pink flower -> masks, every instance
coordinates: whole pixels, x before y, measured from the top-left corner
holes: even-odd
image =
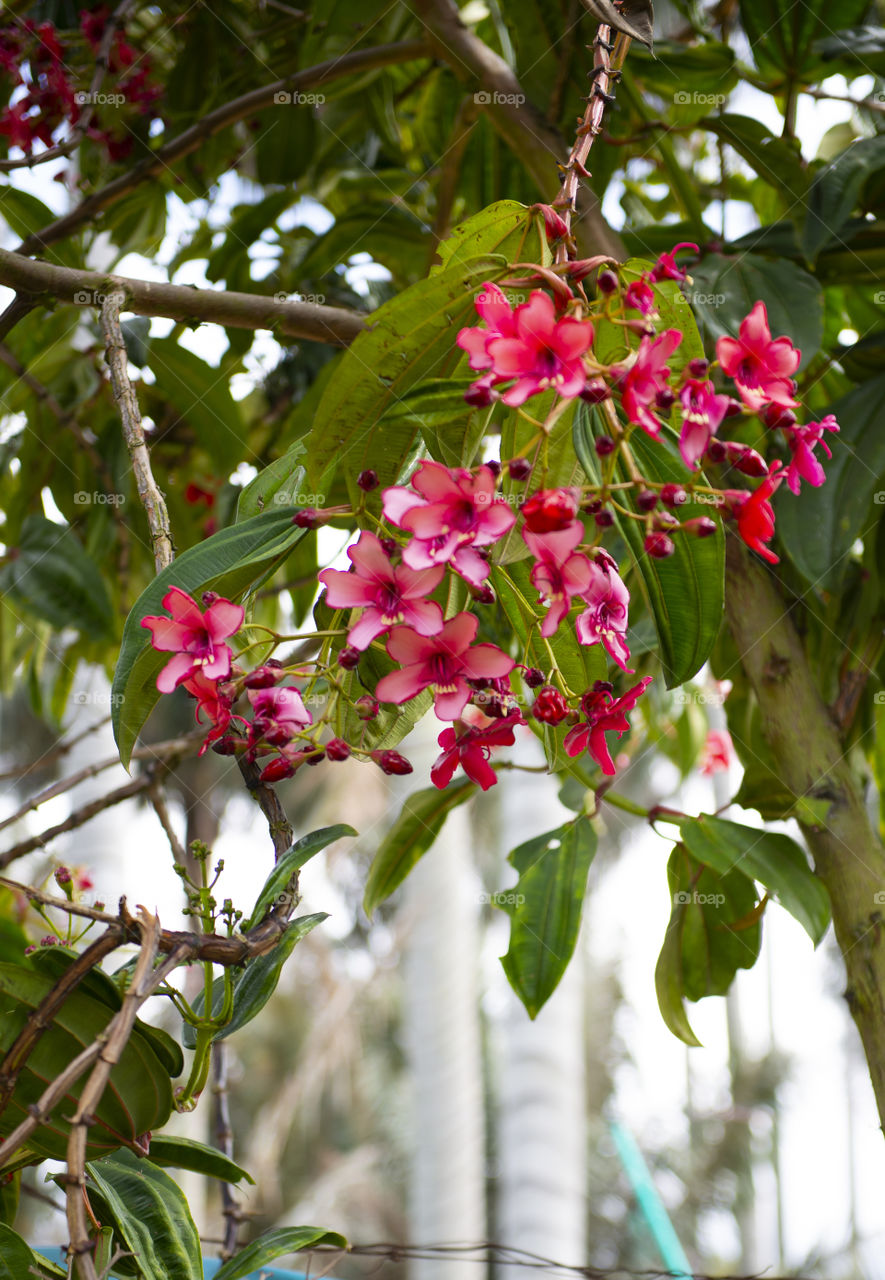
[[[362,608],[361,617],[348,631],[348,643],[362,651],[380,634],[398,623],[406,623],[425,636],[440,630],[443,620],[442,611],[436,603],[422,599],[438,586],[445,573],[444,565],[419,571],[403,566],[393,567],[376,534],[363,531],[357,543],[347,551],[354,568],[350,573],[329,568],[319,574],[319,579],[326,587],[326,600],[332,608]]]
[[[624,303],[626,307],[639,311],[642,315],[647,317],[655,314],[655,302],[653,290],[648,282],[648,277],[644,275],[637,280],[630,283],[624,292]]]
[[[523,537],[536,562],[531,571],[531,579],[541,596],[547,600],[549,607],[541,627],[541,636],[552,636],[569,613],[573,597],[582,595],[590,585],[593,567],[586,556],[574,550],[584,537],[584,529],[579,520],[564,529],[540,534],[531,532],[527,527],[523,531]]]
[[[635,360],[621,379],[622,404],[629,420],[639,425],[655,439],[662,429],[662,424],[652,409],[659,394],[666,389],[670,372],[666,362],[681,343],[683,335],[679,330],[669,329],[653,340],[646,336],[642,338]]]
[[[785,473],[779,471],[781,462],[774,462],[771,467],[768,475],[757,489],[751,493],[739,490],[725,490],[724,494],[727,510],[737,519],[738,533],[746,545],[772,563],[779,563],[779,557],[763,544],[773,537],[775,525],[774,513],[769,500],[785,477]]]
[[[581,595],[588,608],[577,617],[575,625],[577,637],[581,644],[590,646],[601,641],[612,659],[626,672],[633,673],[625,664],[630,655],[626,640],[626,632],[628,620],[629,591],[617,572],[605,564],[596,562],[591,565],[591,581]]]
[[[730,403],[729,396],[716,394],[711,382],[688,378],[680,391],[679,396],[683,411],[683,422],[680,438],[680,452],[687,467],[693,469],[705,452],[711,439],[719,428]]]
[[[689,242],[680,242],[671,251],[661,254],[652,270],[648,275],[649,279],[654,282],[664,279],[674,280],[682,284],[686,282],[687,278],[686,271],[675,263],[675,256],[681,249],[691,249],[696,253],[700,252],[697,244]]]
[[[513,660],[492,644],[473,645],[479,621],[474,615],[463,612],[446,622],[438,634],[426,638],[406,626],[394,628],[387,640],[387,652],[403,669],[385,675],[378,683],[375,693],[380,700],[400,704],[414,697],[427,687],[433,688],[436,715],[442,720],[454,720],[460,717],[472,693],[468,680],[508,675],[515,665]]]
[[[161,616],[145,616],[140,623],[152,631],[151,644],[155,650],[172,652],[176,655],[166,665],[157,677],[157,688],[162,693],[170,693],[180,684],[200,672],[209,680],[226,679],[231,668],[231,649],[222,641],[236,633],[243,624],[244,609],[223,598],[216,599],[203,614],[193,597],[173,585],[163,599],[162,605],[172,615],[172,619]]]
[[[800,364],[801,354],[787,337],[771,338],[765,303],[758,301],[740,326],[738,339],[722,336],[717,343],[717,356],[724,373],[734,379],[741,397],[749,409],[758,410],[770,402],[787,407],[796,405],[791,378]]]
[[[710,730],[707,735],[699,768],[702,774],[706,775],[729,770],[733,754],[731,738],[727,731],[719,730]]]
[[[438,742],[443,751],[431,768],[431,780],[436,787],[443,789],[449,784],[459,763],[467,776],[485,791],[497,783],[497,775],[488,763],[492,746],[513,745],[515,727],[525,723],[520,713],[516,711],[505,719],[490,722],[484,727],[462,724],[460,733],[452,728],[445,729],[439,736]]]
[[[200,749],[199,755],[203,755],[211,743],[224,735],[234,717],[231,710],[232,702],[231,698],[219,692],[219,681],[207,678],[203,671],[198,670],[193,676],[183,682],[183,688],[197,700],[195,718],[198,724],[202,723],[204,715],[212,725]]]
[[[475,301],[476,310],[487,328],[463,328],[457,335],[456,344],[468,353],[470,366],[475,370],[490,369],[493,363],[487,349],[488,343],[495,338],[516,336],[516,321],[508,299],[498,286],[492,283],[485,283]]]
[[[533,291],[529,300],[511,312],[506,298],[496,286],[487,284],[476,303],[477,310],[488,328],[463,328],[455,341],[468,354],[472,369],[491,369],[493,375],[479,380],[485,393],[492,382],[517,380],[501,397],[508,405],[520,405],[530,396],[552,387],[563,397],[577,396],[585,385],[586,377],[582,357],[593,342],[593,327],[589,322],[568,318],[557,319],[554,306],[549,296],[540,290]]]
[[[790,427],[786,432],[792,454],[792,458],[786,470],[786,478],[788,486],[793,493],[798,495],[800,491],[800,481],[803,479],[812,486],[819,487],[826,481],[826,474],[822,465],[814,454],[814,448],[819,444],[828,459],[833,455],[823,437],[823,432],[827,430],[836,432],[840,429],[833,414],[828,414],[818,423],[812,423],[802,427]]]
[[[302,729],[312,723],[312,717],[305,707],[299,692],[294,688],[280,686],[247,691],[249,700],[255,712],[254,730],[257,735],[264,737],[275,746],[282,746]]]
[[[600,681],[582,698],[582,709],[587,718],[585,722],[577,725],[566,735],[563,743],[566,753],[571,757],[576,757],[586,749],[606,775],[613,776],[616,771],[609,752],[605,737],[605,732],[614,731],[620,736],[630,728],[625,713],[633,709],[653,677],[645,677],[632,689],[618,699],[612,699],[612,685]]]
[[[496,478],[487,466],[478,467],[475,476],[465,469],[451,470],[439,462],[425,461],[420,464],[411,480],[414,491],[400,486],[385,489],[383,496],[384,517],[415,536],[403,550],[403,562],[414,571],[429,570],[449,562],[471,585],[479,587],[488,576],[489,565],[474,548],[492,545],[511,529],[516,519],[515,514],[496,494]]]

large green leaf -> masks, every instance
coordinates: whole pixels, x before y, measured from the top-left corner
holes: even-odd
[[[203,1280],[202,1256],[199,1236],[183,1192],[170,1176],[150,1161],[125,1150],[87,1165],[89,1191],[103,1204],[104,1213],[110,1216],[117,1233],[134,1258],[137,1274],[147,1280]]]
[[[236,517],[238,524],[276,506],[319,507],[325,505],[325,495],[314,494],[308,491],[303,460],[306,450],[303,441],[296,441],[288,451],[265,467],[244,488],[238,498]]]
[[[780,76],[783,80],[812,79],[821,66],[820,58],[814,51],[816,39],[861,22],[868,8],[868,0],[832,0],[825,6],[788,0],[740,0],[740,18],[755,61],[761,71]]]
[[[724,875],[735,869],[762,884],[803,927],[817,947],[830,923],[830,901],[823,883],[813,872],[801,847],[787,835],[746,826],[707,815],[686,819],[680,823],[681,836],[688,851],[697,861]]]
[[[287,896],[293,875],[312,857],[333,842],[344,837],[356,837],[358,833],[347,824],[337,824],[310,833],[294,843],[280,858],[261,890],[249,918],[242,922],[241,927],[244,932],[258,924],[266,910],[272,904]]]
[[[685,1014],[684,999],[696,1001],[706,996],[726,994],[738,969],[752,967],[758,956],[761,939],[761,929],[757,919],[756,894],[752,881],[738,870],[720,874],[702,865],[688,854],[684,846],[676,845],[668,862],[668,881],[672,903],[670,919],[655,973],[656,992],[662,1017],[672,1033],[689,1045],[699,1044]]]
[[[18,605],[59,631],[72,627],[95,639],[107,639],[114,634],[115,620],[109,594],[99,567],[70,529],[35,514],[25,519],[18,546],[0,571],[0,591],[7,595],[11,605]]]
[[[283,562],[306,531],[292,525],[292,511],[283,508],[269,511],[238,524],[226,528],[186,551],[156,577],[138,599],[126,620],[118,663],[116,667],[111,698],[114,731],[122,762],[127,768],[136,738],[160,696],[155,679],[170,655],[155,651],[150,645],[148,631],[140,625],[143,617],[162,613],[162,600],[171,585],[176,585],[199,599],[200,593],[210,588],[233,599],[254,587]]]
[[[879,523],[885,488],[879,483],[885,472],[885,434],[882,430],[882,405],[885,394],[885,373],[865,382],[830,407],[841,427],[839,437],[830,437],[834,458],[824,462],[828,481],[820,489],[804,484],[798,497],[791,494],[778,495],[775,507],[779,539],[804,577],[817,588],[837,589],[844,577],[845,560],[857,538],[867,536]]]
[[[443,789],[433,787],[414,793],[406,799],[400,814],[380,845],[368,874],[363,903],[367,915],[371,916],[378,905],[393,893],[432,844],[440,832],[449,813],[457,806],[469,799],[477,787],[468,779],[463,779]]]
[[[155,389],[192,428],[200,444],[220,473],[225,475],[234,469],[243,458],[244,440],[244,425],[242,411],[229,390],[229,372],[211,366],[171,338],[152,340],[150,348],[150,366],[156,378]]]
[[[703,539],[676,535],[674,554],[662,560],[644,554],[644,527],[626,517],[616,523],[635,560],[654,620],[660,646],[660,654],[668,688],[673,688],[691,678],[707,660],[720,629],[724,603],[724,537],[720,527],[714,535]],[[631,436],[630,447],[642,475],[650,481],[684,484],[688,474],[675,445],[664,437],[655,442],[638,429]],[[582,410],[576,415],[574,433],[576,451],[589,477],[594,477],[598,465],[593,446],[594,416]],[[710,507],[690,501],[679,508],[681,520],[710,514]]]
[[[824,300],[820,283],[799,265],[781,258],[772,259],[751,253],[743,253],[735,257],[710,254],[692,270],[693,287],[690,296],[705,338],[711,343],[723,335],[736,336],[741,322],[758,300],[765,303],[771,332],[774,337],[787,335],[802,352],[801,368],[805,368],[820,348],[823,337]]]
[[[187,1170],[235,1184],[243,1180],[254,1186],[254,1180],[249,1173],[222,1152],[193,1139],[170,1135],[158,1135],[151,1138],[149,1155],[152,1163],[161,1167],[172,1167]]]
[[[375,470],[384,485],[396,481],[419,436],[419,427],[410,415],[381,425],[388,411],[425,379],[449,377],[463,355],[454,342],[459,329],[476,321],[475,295],[482,282],[500,276],[505,265],[502,257],[472,257],[410,287],[373,313],[371,323],[340,357],[334,379],[330,379],[316,412],[308,444],[307,470],[316,485],[334,461],[340,466],[353,496],[357,499],[356,476],[367,467]]]
[[[0,1223],[0,1280],[38,1280],[42,1277],[65,1278],[68,1274],[66,1270],[35,1253],[26,1243],[10,1226]]]
[[[224,1263],[215,1274],[215,1280],[241,1280],[256,1273],[269,1262],[282,1256],[324,1245],[342,1249],[347,1249],[347,1240],[338,1233],[315,1227],[288,1227],[272,1229],[264,1233],[244,1248],[233,1258]]]
[[[528,262],[549,265],[552,259],[542,219],[531,214],[527,207],[513,200],[502,200],[492,204],[455,227],[449,237],[438,246],[437,253],[441,263],[433,268],[433,274],[458,264],[464,264],[479,254],[494,254],[502,256],[507,263]]]
[[[507,859],[520,875],[515,887],[495,895],[494,902],[511,916],[510,946],[501,963],[509,981],[531,1018],[535,1017],[556,988],[571,958],[577,941],[589,869],[596,851],[596,833],[589,818],[581,815],[561,827],[526,842],[512,851]]]
[[[717,116],[709,116],[704,122],[704,127],[730,146],[771,186],[778,190],[786,203],[788,212],[803,198],[808,187],[809,178],[798,147],[775,135],[761,121],[742,115],[724,113]]]
[[[873,174],[885,168],[885,134],[871,138],[864,138],[855,142],[815,176],[808,193],[807,212],[801,236],[801,246],[807,259],[813,263],[821,249],[834,240],[841,245],[840,233],[860,201],[864,187]]]

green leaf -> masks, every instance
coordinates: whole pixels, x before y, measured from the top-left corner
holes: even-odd
[[[515,887],[495,895],[494,902],[511,916],[510,944],[502,964],[511,985],[532,1019],[536,1016],[556,988],[571,958],[577,941],[589,869],[596,851],[596,833],[588,817],[580,816],[558,828],[528,841],[511,852],[507,859],[520,874]]]
[[[248,919],[243,921],[240,927],[244,933],[259,923],[269,906],[288,894],[288,888],[293,876],[310,858],[336,840],[346,837],[356,837],[358,833],[347,824],[339,824],[319,829],[303,837],[282,855],[265,883]]]
[[[122,762],[127,768],[136,738],[160,696],[155,679],[169,656],[154,650],[149,644],[149,633],[140,625],[143,617],[162,613],[162,601],[170,586],[175,585],[199,599],[201,592],[212,589],[232,599],[255,587],[285,560],[305,531],[292,525],[290,510],[272,510],[222,530],[182,554],[156,577],[141,595],[127,617],[111,695],[113,727]]]
[[[5,222],[17,236],[25,238],[50,225],[56,220],[56,216],[49,207],[28,191],[12,185],[4,185],[0,194],[0,221]],[[76,249],[62,240],[53,250],[53,260],[60,265],[71,267],[82,267],[82,262],[77,260]]]
[[[764,73],[777,75],[786,80],[800,80],[814,78],[814,73],[820,66],[820,60],[814,51],[816,39],[861,22],[868,8],[868,0],[831,0],[825,8],[811,4],[796,5],[792,0],[740,0],[740,18],[756,64]]]
[[[34,513],[25,520],[16,552],[0,571],[0,589],[10,600],[60,631],[72,626],[93,639],[111,638],[115,629],[113,608],[100,569],[70,529]]]
[[[700,326],[709,344],[724,335],[736,336],[741,322],[759,300],[765,303],[771,332],[774,337],[787,335],[802,354],[800,368],[805,368],[820,349],[823,338],[824,300],[821,284],[799,265],[781,258],[771,259],[752,253],[743,253],[736,257],[727,257],[717,254],[708,255],[692,271],[691,297]]]
[[[287,452],[264,468],[245,487],[238,498],[236,520],[240,523],[276,506],[319,507],[324,505],[325,496],[308,493],[306,482],[306,473],[303,463],[306,447],[302,441],[297,441]]]
[[[366,914],[371,917],[378,905],[389,897],[404,880],[439,834],[449,813],[472,796],[477,787],[468,779],[463,779],[442,790],[434,787],[414,793],[405,800],[401,813],[381,843],[368,873],[363,903]]]
[[[724,875],[735,868],[763,885],[803,927],[817,947],[826,932],[830,921],[830,901],[823,883],[813,872],[801,847],[787,835],[749,827],[707,815],[687,819],[680,824],[682,838],[690,854],[700,862]]]
[[[798,147],[775,135],[763,124],[755,118],[729,113],[708,117],[703,121],[704,128],[731,146],[766,182],[780,193],[790,210],[805,196],[809,183],[809,178]]]
[[[103,1201],[126,1248],[134,1255],[140,1275],[147,1280],[203,1280],[203,1268],[199,1236],[183,1192],[169,1175],[148,1160],[125,1150],[87,1165],[90,1191]]]
[[[670,920],[656,968],[655,981],[659,1007],[665,1023],[674,1035],[689,1045],[699,1044],[686,1016],[683,1002],[685,998],[695,1001],[710,995],[724,995],[729,988],[738,969],[752,967],[758,957],[762,931],[757,919],[757,895],[752,881],[739,870],[719,874],[692,858],[683,845],[676,845],[668,862],[668,880],[672,904]]]
[[[60,1267],[33,1251],[19,1235],[7,1224],[0,1224],[0,1280],[30,1280],[34,1277],[50,1276],[64,1279],[68,1274],[66,1269]]]
[[[427,378],[449,377],[463,355],[454,343],[458,330],[476,319],[474,300],[479,285],[500,275],[504,267],[502,258],[473,257],[410,287],[373,313],[370,324],[338,359],[335,377],[330,379],[318,407],[308,442],[307,468],[313,484],[318,485],[332,463],[338,462],[354,499],[360,496],[355,484],[357,474],[369,466],[377,472],[382,484],[395,483],[420,434],[416,421],[408,416],[382,427],[387,412]]]
[[[432,268],[432,275],[455,265],[463,265],[480,254],[494,254],[503,256],[508,263],[531,261],[549,266],[552,257],[545,233],[542,219],[532,215],[526,206],[512,200],[503,200],[494,203],[459,224],[437,248],[440,263]]]
[[[676,281],[662,280],[653,285],[655,308],[659,317],[657,328],[662,332],[670,328],[677,329],[683,334],[682,341],[667,363],[674,375],[678,374],[690,360],[704,356],[703,346],[693,311]],[[629,351],[638,349],[642,336],[627,330],[622,326],[601,318],[596,324],[593,351],[594,357],[602,364],[614,363],[624,359]],[[623,282],[628,284],[636,281],[654,265],[645,258],[630,258],[618,268],[618,273]]]
[[[864,187],[873,174],[885,167],[885,134],[872,138],[859,139],[816,174],[808,193],[807,212],[801,235],[801,247],[809,262],[814,263],[820,251],[834,240],[841,245],[840,233],[861,200]]]
[[[325,1245],[344,1250],[348,1247],[346,1238],[337,1233],[320,1228],[304,1226],[271,1229],[245,1247],[233,1258],[224,1263],[215,1274],[215,1280],[241,1280],[257,1272],[269,1262],[284,1255]]]
[[[158,1166],[184,1169],[235,1184],[243,1180],[254,1186],[254,1180],[248,1172],[219,1150],[189,1138],[161,1134],[151,1138],[149,1155],[152,1163]]]
[[[820,489],[804,484],[798,497],[789,493],[777,497],[775,508],[779,540],[800,572],[817,588],[838,590],[845,573],[845,560],[857,538],[866,536],[878,525],[885,488],[879,483],[885,471],[885,434],[882,430],[882,405],[885,394],[885,373],[870,379],[830,407],[842,429],[833,443],[833,459],[824,463],[828,481]]]
[[[656,559],[644,553],[644,527],[636,521],[616,517],[617,526],[635,560],[651,611],[660,644],[660,654],[668,688],[679,686],[696,674],[709,656],[720,628],[724,607],[724,538],[721,529],[706,539],[683,537],[674,539],[676,551],[665,559]],[[642,475],[652,481],[685,484],[687,472],[675,445],[664,436],[655,442],[638,429],[631,436],[630,447]],[[595,417],[581,408],[576,416],[574,434],[576,452],[589,477],[593,477],[597,466],[593,444]],[[690,501],[680,508],[680,519],[709,514],[710,507]]]
[[[200,444],[220,473],[227,474],[235,468],[243,458],[244,442],[244,424],[241,409],[230,393],[229,376],[224,370],[211,366],[171,338],[152,339],[150,350],[150,367],[156,378],[154,391],[166,399],[175,412],[191,426]],[[174,417],[167,427],[175,426]]]

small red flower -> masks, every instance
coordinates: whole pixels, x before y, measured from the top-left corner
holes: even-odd
[[[772,563],[778,563],[780,558],[765,545],[773,536],[775,527],[774,512],[769,500],[785,477],[785,473],[778,471],[782,464],[774,462],[766,478],[753,493],[737,490],[724,491],[727,512],[737,520],[738,533],[746,545]]]
[[[180,684],[200,672],[209,680],[225,679],[230,672],[231,650],[223,641],[237,632],[243,623],[244,609],[221,597],[203,613],[193,598],[180,588],[172,586],[161,602],[173,617],[145,616],[140,623],[152,632],[151,643],[154,649],[175,654],[157,676],[157,687],[161,693],[170,693]]]
[[[212,726],[198,753],[202,756],[209,746],[224,735],[233,719],[231,698],[222,693],[219,688],[219,681],[209,678],[201,671],[197,671],[193,676],[183,682],[183,688],[197,700],[195,718],[198,724],[202,722],[204,717],[210,721]]]
[[[680,451],[686,466],[693,469],[706,450],[712,437],[716,434],[730,403],[730,397],[716,394],[710,381],[688,378],[680,391],[679,396],[683,412],[683,422],[680,438]]]
[[[796,372],[801,358],[801,352],[795,348],[788,337],[771,338],[765,303],[758,301],[740,325],[738,339],[722,336],[717,343],[717,356],[724,373],[735,380],[743,402],[752,410],[758,410],[770,402],[787,407],[795,406],[797,402],[793,397],[792,375]]]
[[[564,740],[564,748],[569,757],[576,757],[586,749],[607,776],[613,776],[616,771],[609,752],[605,737],[606,732],[613,731],[620,736],[630,728],[625,713],[632,710],[653,677],[644,677],[635,687],[617,699],[612,698],[611,685],[600,681],[582,700],[582,709],[587,719],[569,731]]]
[[[425,688],[433,688],[436,715],[442,720],[454,720],[460,717],[472,693],[468,680],[508,675],[515,665],[515,661],[492,644],[473,644],[478,627],[478,618],[463,611],[448,621],[436,635],[425,638],[409,627],[395,627],[387,640],[387,653],[401,665],[401,670],[382,676],[375,693],[380,700],[400,704],[416,696]]]
[[[730,736],[726,730],[710,730],[707,735],[699,768],[702,774],[707,775],[728,770],[733,757],[733,750]]]
[[[525,521],[526,529],[536,534],[546,534],[567,529],[571,526],[577,515],[580,500],[577,491],[562,488],[553,490],[540,490],[535,493],[524,503],[520,509]]]
[[[568,702],[563,694],[551,684],[539,688],[532,709],[532,716],[540,722],[556,726],[561,723],[569,713],[570,709]]]
[[[436,787],[443,789],[449,784],[459,763],[467,776],[485,791],[497,783],[496,773],[488,763],[492,746],[513,745],[515,727],[525,723],[518,710],[504,719],[491,721],[484,727],[458,722],[458,727],[445,729],[438,737],[438,742],[443,751],[431,768],[431,780]]]
[[[662,428],[662,423],[653,411],[659,394],[666,390],[670,372],[666,362],[681,343],[683,335],[679,330],[669,329],[653,340],[646,336],[642,338],[634,361],[621,378],[622,405],[629,420],[639,425],[653,438],[657,438]]]
[[[655,282],[665,279],[674,280],[681,284],[685,283],[688,278],[684,269],[678,266],[675,261],[675,256],[681,249],[690,249],[696,253],[700,252],[698,245],[690,242],[680,242],[671,251],[661,254],[648,276],[649,279]]]

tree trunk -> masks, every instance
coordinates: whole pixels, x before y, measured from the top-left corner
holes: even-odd
[[[764,734],[786,785],[796,796],[828,801],[827,816],[820,825],[800,822],[817,871],[831,898],[835,934],[845,962],[847,978],[845,997],[861,1037],[881,1121],[885,1127],[885,947],[883,943],[882,892],[885,888],[885,852],[867,814],[859,781],[849,765],[837,727],[817,688],[789,609],[762,567],[754,562],[735,536],[728,535],[727,548],[726,619],[760,708]]]

